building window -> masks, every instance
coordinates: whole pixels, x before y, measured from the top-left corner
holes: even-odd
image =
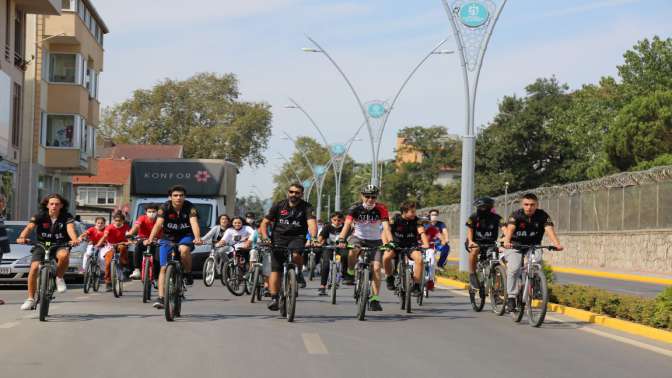
[[[12,102],[12,133],[11,137],[12,145],[18,148],[20,140],[21,120],[22,94],[22,88],[18,83],[14,83],[13,97]]]
[[[116,205],[116,189],[109,187],[95,187],[81,186],[77,188],[77,201],[79,205]]]
[[[77,54],[52,54],[49,55],[49,81],[60,83],[76,83],[78,78],[77,71]]]
[[[24,55],[24,16],[23,12],[17,10],[15,15],[14,44],[14,53],[15,51],[14,64],[17,66],[22,66],[24,63],[23,57]]]
[[[75,0],[62,0],[62,4],[61,8],[62,10],[71,11],[76,11],[76,7],[77,1]]]
[[[45,116],[46,120],[46,127],[43,127],[43,145],[50,147],[60,147],[71,148],[76,146],[75,128],[78,118],[74,115],[52,115],[50,114]]]

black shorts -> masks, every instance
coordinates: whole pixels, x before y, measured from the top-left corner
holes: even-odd
[[[44,260],[46,251],[41,247],[37,247],[35,246],[31,249],[32,259],[31,257],[31,262],[41,262]],[[51,253],[50,258],[52,260],[56,260],[57,250]],[[66,248],[69,253],[70,249],[68,248],[63,247],[58,250]]]
[[[284,263],[288,260],[287,251],[289,250],[302,253],[305,248],[306,239],[305,236],[299,236],[292,238],[280,238],[273,240],[273,245],[274,247],[271,253],[271,272],[282,272]]]
[[[375,248],[375,252],[369,255],[372,261],[382,262],[383,252],[378,248],[383,245],[382,240],[372,240],[360,239],[354,236],[349,236],[348,243],[356,247]]]

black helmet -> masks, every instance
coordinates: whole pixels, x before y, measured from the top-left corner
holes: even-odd
[[[372,184],[368,184],[364,186],[363,186],[360,192],[363,195],[373,195],[377,196],[379,193],[379,189],[376,185]]]
[[[481,197],[474,201],[473,205],[477,208],[485,207],[489,208],[493,208],[495,203],[494,199],[493,199],[489,197]]]

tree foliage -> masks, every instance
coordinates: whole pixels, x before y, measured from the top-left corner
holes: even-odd
[[[186,158],[206,158],[225,159],[241,165],[245,164],[256,166],[265,162],[264,152],[271,134],[271,122],[272,116],[269,105],[262,103],[243,102],[239,100],[238,82],[233,74],[220,75],[212,73],[199,73],[184,81],[165,79],[150,89],[139,89],[134,91],[131,98],[104,111],[98,136],[121,143],[156,144],[180,144],[184,146],[184,154]]]

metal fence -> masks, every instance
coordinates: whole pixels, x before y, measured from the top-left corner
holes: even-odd
[[[672,229],[672,166],[653,168],[647,171],[623,173],[594,180],[552,187],[544,187],[528,191],[537,194],[540,200],[540,207],[548,212],[554,221],[557,230],[562,233],[578,232],[628,231],[659,229]],[[459,235],[459,204],[439,207],[442,217],[448,226],[451,235]],[[502,196],[496,198],[497,211],[503,216],[520,207],[520,200],[524,192],[515,192],[506,197]]]

